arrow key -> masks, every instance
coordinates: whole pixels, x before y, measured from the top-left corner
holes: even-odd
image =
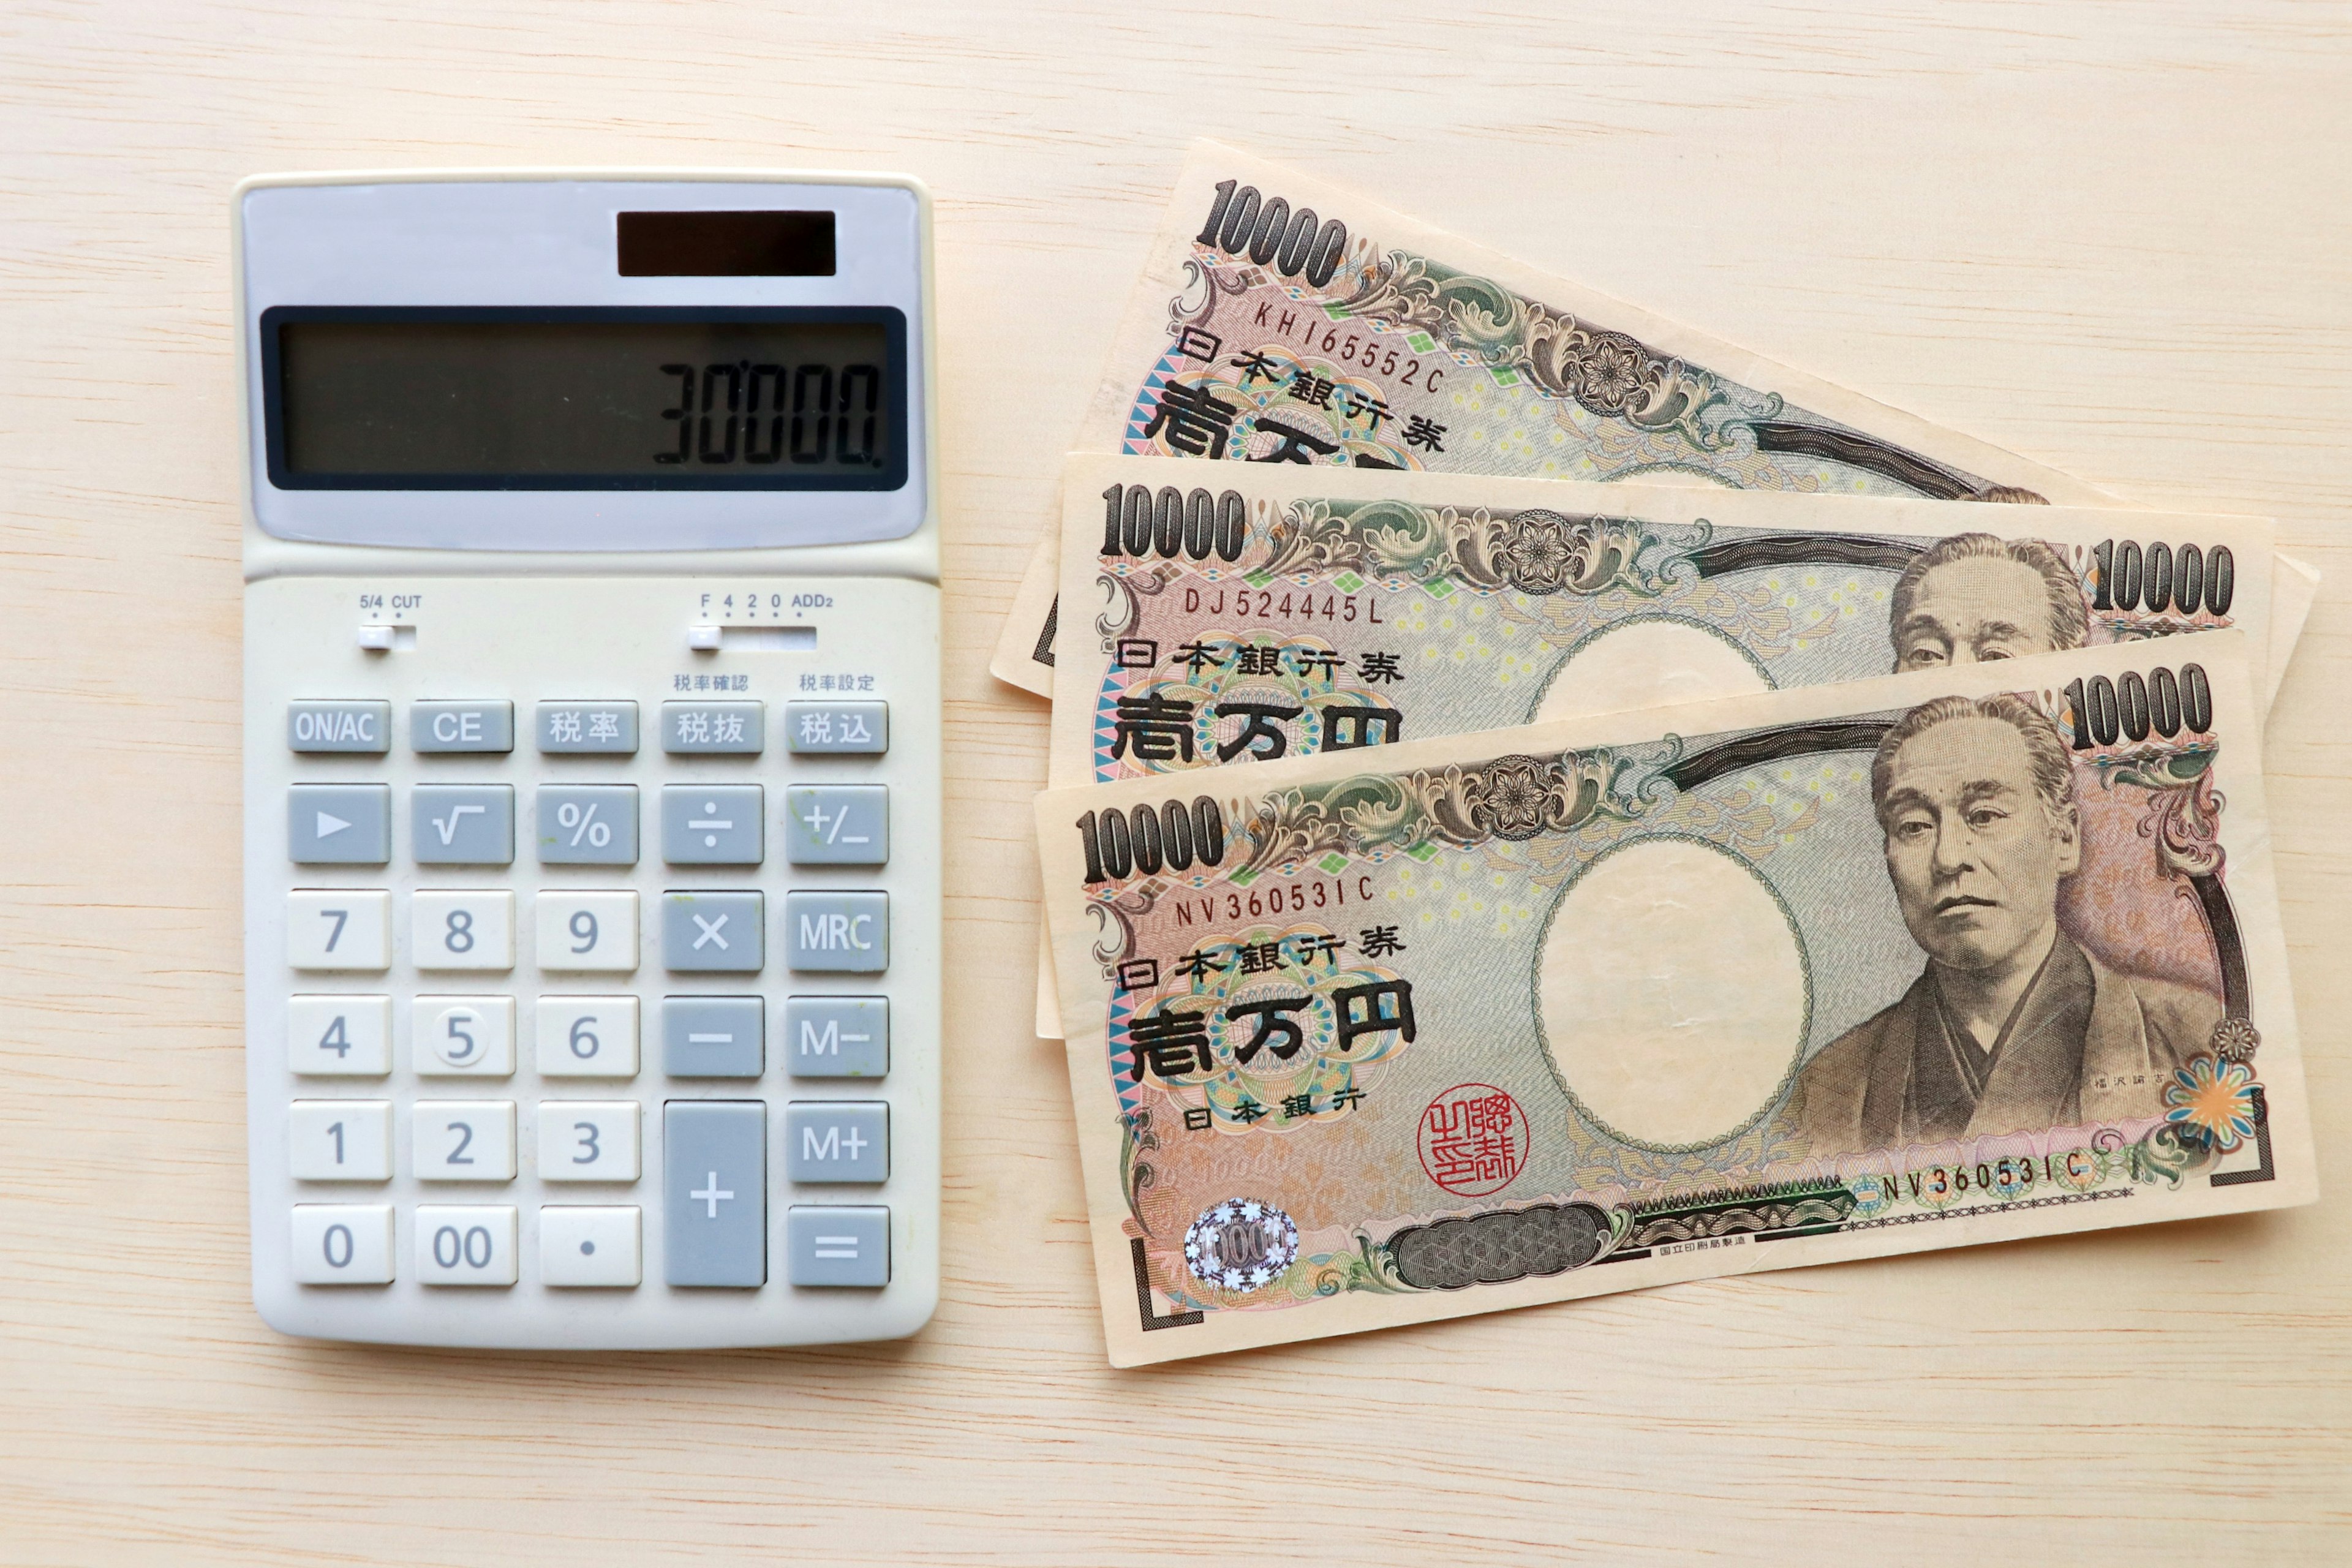
[[[295,784],[289,790],[289,857],[294,863],[308,865],[383,865],[390,859],[390,789],[383,784]]]

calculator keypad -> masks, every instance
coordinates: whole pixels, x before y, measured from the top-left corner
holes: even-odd
[[[257,1120],[257,1286],[271,1321],[330,1337],[478,1344],[785,1344],[902,1331],[927,1314],[935,1285],[938,845],[935,663],[935,589],[867,581],[858,612],[819,630],[844,676],[793,643],[694,651],[680,613],[670,652],[653,654],[628,617],[688,596],[677,584],[572,584],[564,610],[518,607],[543,584],[430,582],[424,596],[466,620],[425,624],[375,655],[356,652],[323,584],[254,584],[273,607],[248,619],[249,793],[257,942],[250,957]]]

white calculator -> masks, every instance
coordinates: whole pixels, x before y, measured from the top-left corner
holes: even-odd
[[[471,173],[257,178],[234,197],[246,474],[246,974],[254,1292],[260,1314],[283,1332],[337,1340],[541,1349],[788,1345],[903,1336],[926,1322],[937,1302],[941,935],[938,534],[929,200],[912,179],[828,174]]]

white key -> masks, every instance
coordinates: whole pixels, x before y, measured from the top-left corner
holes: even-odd
[[[535,1029],[537,1070],[542,1077],[625,1079],[635,1077],[639,1063],[639,1002],[635,996],[542,996],[538,999]]]
[[[542,1101],[538,1108],[538,1174],[546,1182],[635,1182],[639,1176],[639,1108],[636,1102]]]
[[[550,1287],[635,1288],[642,1280],[640,1210],[636,1207],[542,1206],[540,1212],[541,1280]]]
[[[639,965],[638,900],[635,891],[541,891],[536,896],[537,963],[543,971],[628,973]]]
[[[288,894],[287,949],[289,964],[299,971],[380,973],[390,967],[389,892],[383,889],[295,889]]]
[[[394,1280],[394,1209],[388,1205],[296,1205],[291,1211],[291,1272],[298,1283],[336,1285],[382,1285]]]
[[[417,1277],[427,1285],[506,1287],[517,1283],[517,1212],[513,1206],[421,1205],[415,1211]]]
[[[288,1123],[289,1170],[294,1179],[310,1181],[382,1182],[392,1178],[390,1102],[371,1100],[296,1100],[291,1103]]]
[[[289,998],[287,1049],[289,1068],[297,1075],[317,1077],[383,1077],[390,1072],[389,1046],[391,1002],[388,996],[344,995],[295,995]]]
[[[515,1069],[514,1029],[515,1007],[513,997],[492,995],[419,995],[411,1004],[412,1066],[419,1077],[462,1077],[505,1078]]]
[[[418,970],[510,970],[514,965],[513,894],[505,890],[418,890],[412,895],[411,961]]]
[[[412,1110],[413,1163],[416,1179],[422,1182],[506,1182],[516,1175],[515,1106],[512,1102],[444,1101],[418,1100]]]

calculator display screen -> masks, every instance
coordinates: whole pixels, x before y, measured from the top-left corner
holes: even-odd
[[[282,307],[264,312],[261,328],[271,480],[282,489],[895,489],[906,481],[907,379],[904,316],[887,308],[658,309],[336,309]]]

